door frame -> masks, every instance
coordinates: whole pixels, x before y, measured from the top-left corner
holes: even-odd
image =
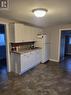
[[[0,21],[0,24],[3,24],[5,27],[5,31],[6,43],[6,58],[7,60],[6,59],[7,63],[7,72],[10,72],[11,70],[10,57],[10,56],[9,43],[9,23],[8,22]]]
[[[71,30],[71,28],[66,28],[62,29],[59,29],[59,41],[58,52],[58,60],[60,63],[60,53],[61,41],[61,32],[64,30]]]

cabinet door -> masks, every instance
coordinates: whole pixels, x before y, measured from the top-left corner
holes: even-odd
[[[34,27],[30,27],[32,28],[31,35],[31,39],[34,41],[36,41],[36,32]]]
[[[35,66],[35,53],[36,52],[32,51],[30,53],[30,59],[31,67]]]
[[[11,71],[12,71],[19,74],[20,72],[20,55],[15,53],[11,53]]]
[[[15,42],[22,42],[23,41],[23,37],[24,25],[19,23],[15,23],[14,29],[15,33]]]
[[[35,32],[33,27],[24,25],[24,29],[23,36],[23,40],[26,42],[31,41],[35,41],[36,33],[37,32]]]
[[[35,53],[35,60],[36,64],[39,64],[41,61],[40,49],[38,50],[36,50]]]
[[[22,54],[21,57],[21,73],[24,73],[26,69],[27,62],[27,58],[26,54]]]
[[[23,73],[28,70],[30,69],[30,64],[31,66],[30,61],[30,52],[26,53],[23,53],[21,56],[21,73]]]
[[[23,39],[24,42],[27,42],[31,40],[30,36],[31,34],[30,35],[30,30],[29,26],[24,26]]]
[[[30,59],[31,61],[30,62],[32,67],[33,67],[40,63],[41,60],[40,55],[40,50],[35,50],[31,52],[31,56]]]

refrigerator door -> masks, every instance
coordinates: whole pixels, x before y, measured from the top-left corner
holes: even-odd
[[[38,47],[43,47],[43,45],[47,43],[47,35],[41,35],[43,36],[39,36],[38,35],[37,40],[35,45]]]
[[[42,35],[37,37],[37,41],[41,43],[47,43],[47,35]]]
[[[37,38],[37,40],[36,45],[34,46],[42,48],[41,49],[41,62],[43,63],[47,61],[48,61],[48,56],[49,52],[48,54],[49,49],[48,51],[49,46],[47,42],[47,35],[43,35]]]
[[[47,35],[44,35],[42,39],[42,43],[47,43]]]

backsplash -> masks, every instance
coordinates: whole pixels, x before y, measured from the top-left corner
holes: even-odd
[[[18,51],[22,50],[33,49],[34,47],[34,43],[36,42],[24,42],[22,43],[10,43],[10,51]]]

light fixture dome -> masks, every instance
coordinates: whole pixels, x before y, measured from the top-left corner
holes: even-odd
[[[47,10],[42,8],[38,8],[33,10],[32,11],[36,17],[42,17],[46,15]]]

